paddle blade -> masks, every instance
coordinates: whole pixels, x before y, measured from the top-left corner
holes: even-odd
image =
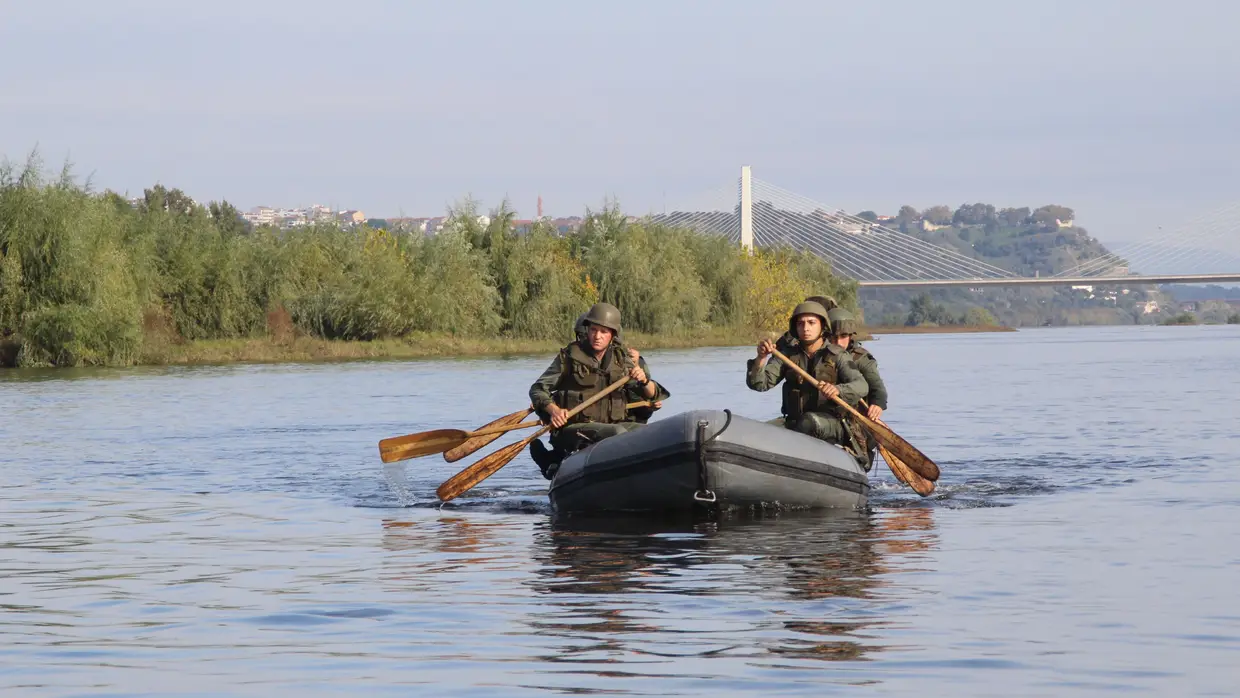
[[[927,496],[934,492],[935,484],[912,471],[904,462],[900,460],[887,448],[879,445],[878,450],[892,472],[899,481],[910,487],[921,496]]]
[[[468,467],[440,485],[436,492],[439,499],[445,503],[464,493],[492,475],[522,452],[536,437],[540,435],[546,430],[540,430],[537,434],[509,445],[487,456]]]
[[[894,454],[896,458],[906,464],[909,469],[927,480],[934,481],[939,478],[940,471],[937,465],[928,457],[884,424],[855,413],[855,417],[860,419],[863,425],[873,433],[879,445],[886,448]]]
[[[503,434],[497,433],[467,439],[464,443],[448,450],[444,453],[444,461],[449,462],[454,462],[472,454],[499,438]],[[518,424],[527,416],[533,412],[532,407],[506,415],[474,431],[481,431],[495,427],[509,426]]]
[[[385,439],[378,443],[382,462],[387,463],[443,452],[458,446],[468,439],[468,432],[454,429],[441,429]]]

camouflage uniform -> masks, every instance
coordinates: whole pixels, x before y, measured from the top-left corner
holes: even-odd
[[[670,392],[660,383],[656,383],[657,395],[653,398],[646,398],[640,386],[627,385],[624,390],[627,403],[647,401],[658,402],[670,398]],[[657,409],[653,406],[633,408],[629,410],[625,421],[633,421],[642,424],[646,424]],[[586,321],[587,313],[583,313],[577,319],[574,330],[577,341],[584,344],[587,338],[587,325]],[[624,343],[623,332],[621,331],[616,334],[615,343],[627,354],[629,349]],[[649,379],[650,372],[645,358],[639,355],[638,365],[646,374]]]
[[[864,463],[865,446],[845,418],[845,414],[834,401],[822,395],[815,384],[807,381],[792,369],[772,357],[763,365],[755,358],[749,360],[746,381],[748,387],[757,391],[765,391],[784,381],[781,410],[784,416],[784,426],[847,448]],[[790,360],[818,379],[837,386],[840,399],[854,407],[869,389],[865,379],[857,369],[848,353],[840,347],[824,341],[823,346],[810,357],[800,347],[788,356]],[[804,312],[799,312],[808,305],[803,303],[794,310],[793,319]],[[825,309],[820,317],[826,325]],[[821,308],[815,301],[812,305]]]
[[[546,409],[552,402],[569,410],[628,373],[633,364],[626,351],[614,341],[600,361],[577,343],[570,344],[559,353],[540,377],[532,384],[529,394],[532,405],[544,420],[550,420]],[[562,428],[551,433],[551,444],[565,454],[578,450],[583,446],[630,430],[641,425],[635,420],[630,420],[626,406],[630,392],[640,393],[642,389],[634,380],[628,384],[574,417]]]
[[[596,358],[586,338],[572,343],[561,350],[546,370],[531,386],[529,393],[531,404],[543,420],[549,422],[548,407],[553,403],[564,409],[571,409],[581,404],[611,384],[626,376],[634,365],[627,351],[618,340],[620,333],[620,311],[610,304],[600,303],[593,306],[584,319],[611,329],[615,334],[611,343],[600,358]],[[645,423],[630,415],[626,405],[631,395],[643,395],[644,385],[630,379],[624,387],[611,393],[576,415],[563,427],[552,432],[550,441],[555,451],[547,451],[539,440],[531,444],[531,454],[546,478],[551,479],[563,457],[589,444],[641,427]],[[656,383],[657,396],[668,394]]]
[[[853,338],[858,332],[857,324],[852,314],[843,309],[834,309],[829,312],[832,337],[849,336],[849,345],[846,351],[852,358],[856,366],[866,380],[869,389],[865,398],[867,405],[875,405],[886,411],[888,404],[888,395],[887,390],[878,370],[877,360],[861,343]],[[868,432],[853,420],[852,425],[855,429],[857,442],[863,445],[866,459],[865,464],[868,471],[873,462],[877,444]]]
[[[847,351],[851,356],[858,369],[866,379],[869,389],[865,399],[868,404],[876,405],[885,411],[888,407],[888,394],[884,383],[879,373],[877,359],[856,339],[850,341]]]

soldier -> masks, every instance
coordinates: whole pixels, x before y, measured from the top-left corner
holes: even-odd
[[[854,315],[842,308],[828,310],[828,316],[832,341],[850,354],[856,366],[866,380],[868,387],[868,392],[865,399],[869,406],[866,414],[870,419],[879,420],[888,405],[888,392],[878,370],[877,359],[861,343],[854,338],[858,331]]]
[[[658,393],[654,399],[653,405],[629,409],[626,421],[634,421],[642,424],[646,424],[655,411],[662,408],[662,401],[670,397],[670,392],[661,384],[656,384],[658,388]],[[637,349],[625,344],[623,330],[616,333],[616,340],[628,354],[632,362],[637,365],[649,375],[648,365]],[[586,342],[587,334],[587,327],[586,318],[589,313],[583,313],[578,318],[574,327],[574,332],[578,342]],[[639,387],[625,386],[626,403],[640,402],[647,400]]]
[[[553,428],[550,451],[537,439],[531,445],[531,456],[546,478],[551,480],[562,458],[586,445],[640,427],[638,421],[628,421],[627,397],[640,394],[641,399],[653,399],[659,395],[659,387],[616,341],[621,328],[621,313],[614,305],[597,302],[585,315],[586,335],[583,341],[575,341],[562,349],[547,369],[531,387],[529,393],[532,405]],[[626,375],[631,379],[625,388],[612,393],[569,420],[567,412]]]
[[[789,355],[797,350],[796,330],[790,319],[788,331],[776,341],[775,348],[785,355]],[[833,298],[825,296],[810,296],[805,299],[805,302],[817,302],[829,312],[839,306]]]
[[[797,350],[787,357],[820,380],[816,385],[809,383],[779,361],[769,361],[774,345],[769,339],[758,344],[756,358],[749,360],[746,380],[747,386],[756,391],[767,391],[784,380],[782,407],[784,426],[846,448],[863,464],[867,461],[866,443],[858,439],[857,430],[845,421],[843,413],[831,398],[838,397],[853,407],[868,391],[868,386],[847,352],[827,340],[828,311],[819,302],[807,301],[795,306],[790,323],[796,332]]]
[[[850,355],[859,371],[865,379],[868,387],[865,398],[867,405],[866,416],[874,420],[879,420],[888,405],[888,392],[879,373],[876,358],[854,338],[858,330],[854,316],[845,309],[838,308],[828,311],[828,319],[830,324],[831,342],[843,349]],[[866,456],[866,470],[872,465],[877,444],[872,437],[859,425],[849,422],[858,443],[863,445]]]

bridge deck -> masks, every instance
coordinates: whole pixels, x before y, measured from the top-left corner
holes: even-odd
[[[962,287],[1041,285],[1045,286],[1084,285],[1131,285],[1173,283],[1182,283],[1191,284],[1240,282],[1240,273],[1232,274],[1156,275],[1133,275],[1113,277],[1037,277],[989,278],[934,280],[879,280],[857,281],[861,288]]]

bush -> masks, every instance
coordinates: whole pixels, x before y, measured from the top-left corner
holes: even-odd
[[[989,310],[981,307],[973,307],[966,311],[961,321],[962,325],[973,326],[995,326],[999,324],[997,320]]]
[[[524,234],[513,230],[514,215],[505,202],[485,220],[470,199],[452,208],[445,231],[430,237],[362,226],[314,225],[286,232],[267,226],[252,230],[226,201],[199,206],[181,191],[156,185],[134,206],[113,192],[95,193],[73,182],[67,170],[55,181],[45,181],[35,154],[23,168],[0,166],[0,360],[25,365],[127,364],[136,361],[145,347],[196,340],[270,336],[285,342],[297,333],[326,339],[361,340],[408,337],[418,333],[544,339],[569,337],[576,317],[599,299],[621,307],[627,328],[646,333],[684,334],[717,329],[783,329],[791,307],[808,295],[830,295],[847,307],[856,307],[856,283],[834,276],[826,263],[811,254],[765,249],[751,256],[724,238],[625,217],[614,205],[588,214],[581,230],[562,236],[541,222]]]
[[[1183,312],[1179,314],[1167,319],[1162,322],[1163,325],[1193,325],[1197,324],[1197,318],[1192,312]]]

